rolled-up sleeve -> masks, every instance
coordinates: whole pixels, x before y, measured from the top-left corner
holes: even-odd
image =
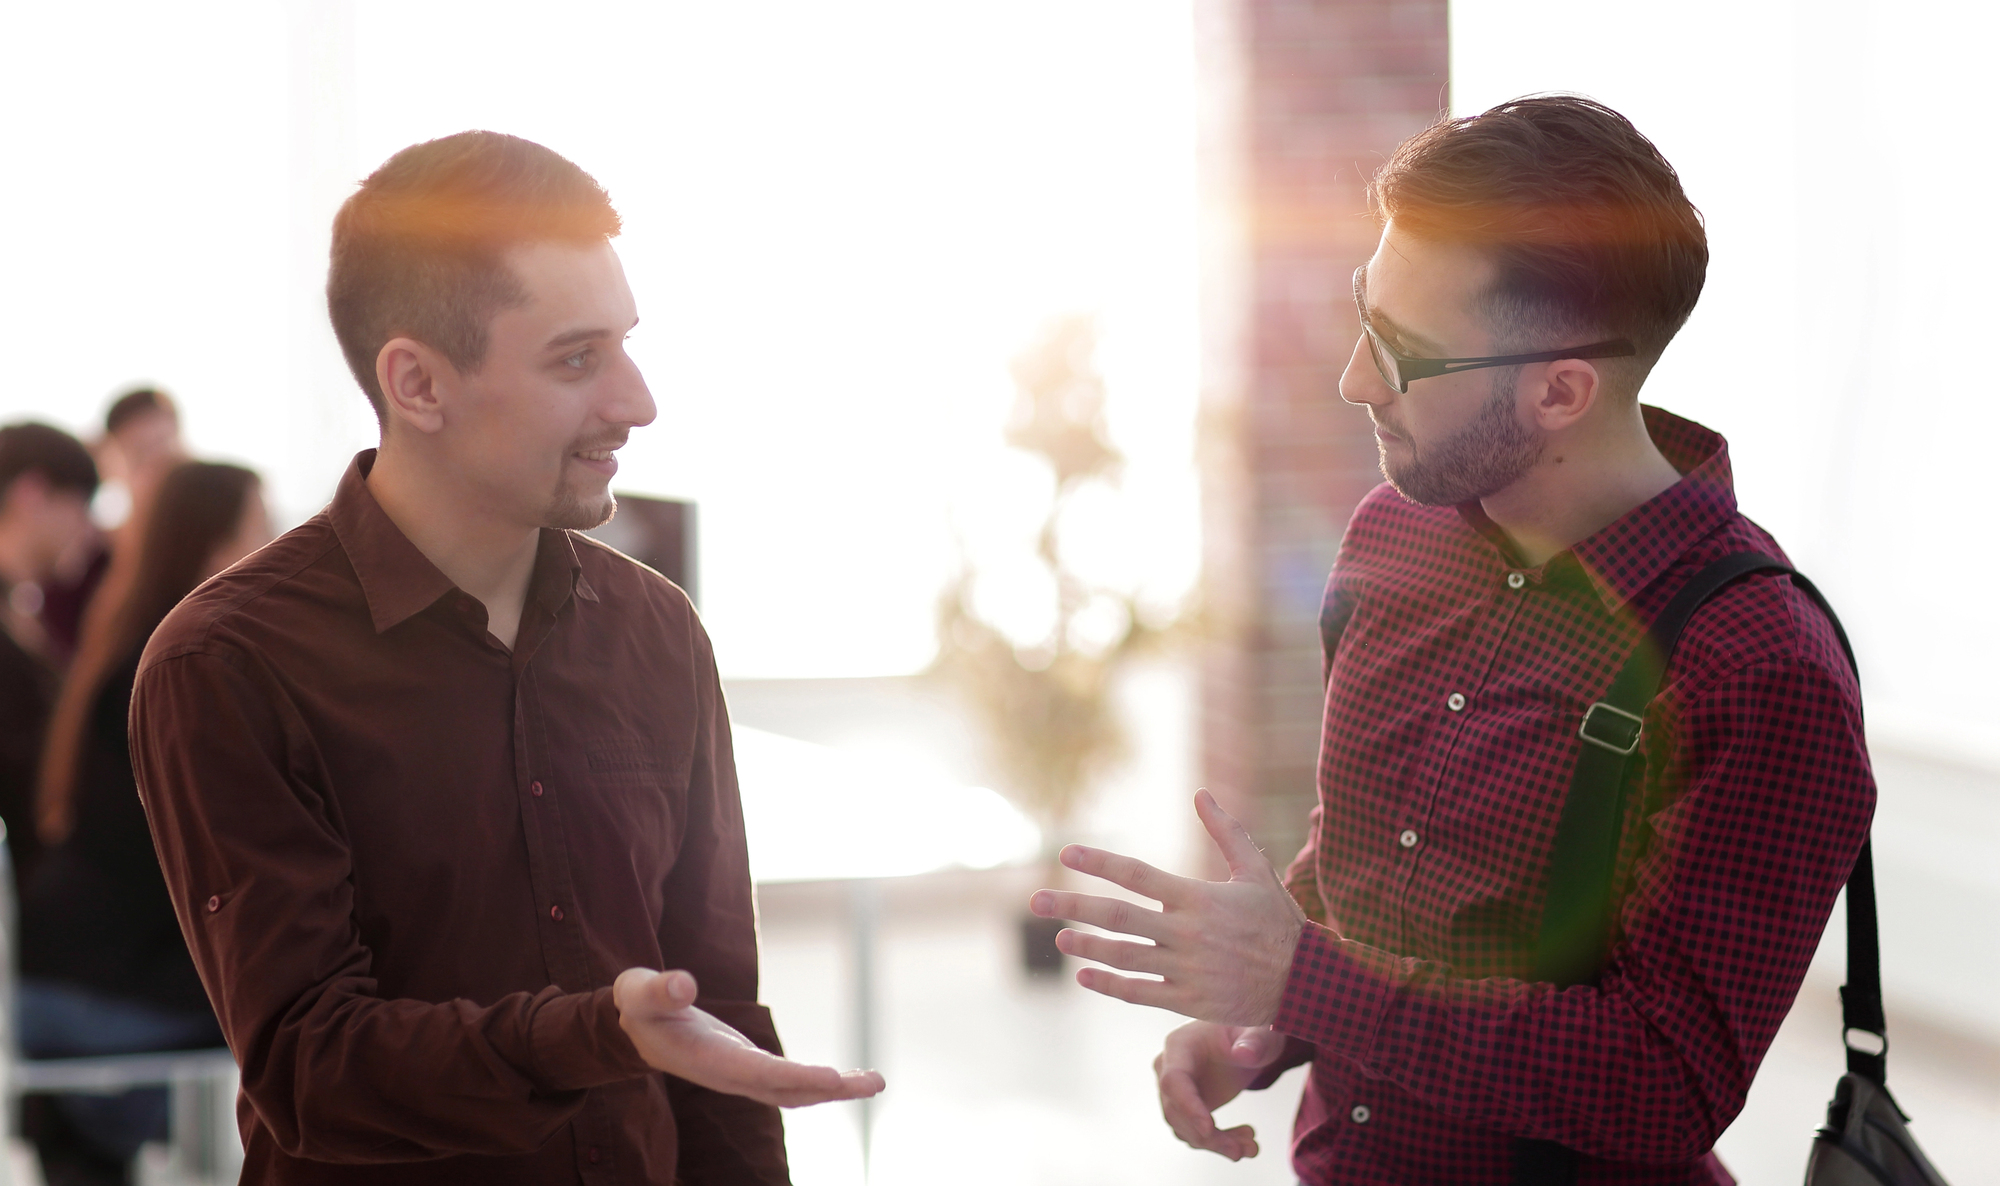
[[[280,682],[265,676],[253,657],[224,650],[150,655],[135,689],[131,713],[132,754],[138,783],[182,929],[242,1072],[243,1091],[280,1148],[291,1155],[326,1162],[369,1163],[536,1150],[578,1111],[587,1089],[649,1072],[620,1030],[608,989],[571,994],[555,988],[509,994],[489,1004],[381,998],[355,920],[351,853],[325,796],[312,785],[311,739],[290,710]]]

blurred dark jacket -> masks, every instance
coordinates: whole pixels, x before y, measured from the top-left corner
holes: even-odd
[[[35,802],[40,751],[58,686],[57,674],[42,658],[25,648],[5,629],[0,627],[0,822],[4,822],[18,888],[26,884],[42,852],[35,830]]]
[[[210,1005],[183,939],[157,858],[132,771],[127,735],[127,715],[139,655],[137,651],[111,672],[94,705],[77,772],[74,830],[67,840],[46,852],[24,884],[20,922],[20,963],[22,976],[58,981],[180,1012],[207,1012]]]

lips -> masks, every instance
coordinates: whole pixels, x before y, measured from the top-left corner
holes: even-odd
[[[618,445],[605,447],[572,451],[570,456],[583,466],[608,478],[616,473],[618,464],[614,454]]]

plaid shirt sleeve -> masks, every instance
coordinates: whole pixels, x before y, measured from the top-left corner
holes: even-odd
[[[1309,926],[1297,950],[1276,1028],[1402,1088],[1447,1117],[1512,1135],[1554,1140],[1591,1155],[1620,1161],[1681,1162],[1701,1157],[1739,1111],[1758,1063],[1792,1001],[1868,824],[1873,794],[1825,794],[1826,788],[1872,788],[1853,685],[1821,663],[1793,659],[1758,663],[1729,672],[1686,702],[1669,748],[1683,792],[1646,821],[1654,842],[1637,864],[1621,913],[1622,936],[1599,983],[1566,989],[1502,977],[1466,979],[1445,962],[1398,955],[1348,938],[1320,920]]]

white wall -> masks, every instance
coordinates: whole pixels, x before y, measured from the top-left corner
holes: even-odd
[[[1991,56],[2000,10],[1968,0],[1689,0],[1671,4],[1607,4],[1597,0],[1456,0],[1452,7],[1453,112],[1465,115],[1524,92],[1565,89],[1593,96],[1628,114],[1677,167],[1709,226],[1713,261],[1703,301],[1649,383],[1646,398],[1718,429],[1730,438],[1742,504],[1832,596],[1860,650],[1873,724],[1884,734],[2000,761],[1991,684],[2000,666],[2000,618],[1987,610],[2000,568],[1986,506],[2000,424],[2000,372],[1983,355],[2000,314],[2000,240],[1992,210],[1999,176],[1990,111]]]

